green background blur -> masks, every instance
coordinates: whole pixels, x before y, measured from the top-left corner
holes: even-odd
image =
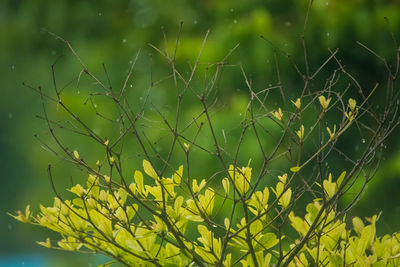
[[[66,82],[79,72],[79,66],[63,44],[52,37],[44,29],[55,33],[70,41],[89,68],[100,74],[103,61],[107,65],[111,79],[117,86],[121,84],[131,61],[142,48],[136,75],[145,77],[137,82],[144,85],[150,70],[149,55],[159,55],[146,44],[151,43],[160,47],[163,43],[161,26],[163,26],[172,45],[176,37],[180,21],[184,22],[177,64],[185,64],[186,60],[195,60],[206,30],[212,29],[203,60],[207,62],[218,61],[240,41],[240,47],[234,52],[231,62],[243,65],[248,73],[265,83],[276,81],[271,50],[259,36],[263,35],[301,62],[302,52],[300,37],[308,1],[302,0],[216,0],[190,1],[186,0],[78,1],[39,0],[35,1],[3,0],[0,4],[0,164],[1,175],[0,198],[0,266],[71,266],[72,262],[78,266],[93,266],[104,262],[104,258],[49,250],[35,244],[34,240],[42,240],[49,235],[47,231],[17,222],[5,214],[25,207],[29,202],[36,210],[39,203],[50,204],[53,196],[47,177],[46,170],[48,163],[58,166],[61,172],[72,173],[70,165],[61,164],[58,159],[42,149],[33,134],[45,135],[45,124],[34,116],[42,113],[40,98],[36,93],[22,86],[22,82],[48,89],[51,85],[51,66],[60,55],[66,55],[57,65],[56,72],[59,79]],[[340,48],[340,56],[363,85],[373,84],[383,77],[382,64],[357,46],[355,42],[360,41],[392,60],[394,48],[389,29],[384,17],[388,17],[392,31],[400,38],[400,5],[397,1],[317,0],[312,7],[308,29],[306,34],[311,66],[319,66],[329,54],[327,48]],[[369,185],[364,197],[351,213],[361,216],[369,216],[380,211],[384,212],[378,225],[381,234],[400,230],[400,155],[397,131],[387,143],[386,155],[377,176]],[[227,71],[219,88],[223,94],[230,95],[231,107],[242,100],[245,89],[243,78]],[[283,81],[295,86],[298,79],[289,65],[282,62]],[[169,66],[156,64],[153,68],[154,75],[162,77]],[[161,95],[159,101],[164,105],[172,104],[167,95]],[[138,87],[136,97],[143,95]],[[289,95],[297,95],[293,88]]]

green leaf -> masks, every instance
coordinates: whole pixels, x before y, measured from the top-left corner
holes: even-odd
[[[269,249],[273,247],[277,244],[279,243],[279,239],[277,239],[275,234],[273,233],[266,233],[259,239],[255,248],[256,251],[260,250],[264,250]]]
[[[292,227],[302,236],[305,236],[309,228],[309,225],[301,218],[294,215],[293,211],[291,211],[289,215],[289,218],[291,222]]]
[[[114,260],[100,265],[97,266],[100,267],[106,267],[110,266],[115,263],[118,263],[116,262],[118,261]]]
[[[316,207],[315,203],[311,203],[307,205],[306,210],[308,212],[310,221],[311,223],[314,222],[314,221],[317,216],[319,212],[319,208],[317,207]]]
[[[334,254],[329,256],[329,261],[327,261],[331,264],[328,266],[343,266],[343,260],[341,256],[337,254]]]

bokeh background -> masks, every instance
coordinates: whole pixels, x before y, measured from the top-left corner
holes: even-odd
[[[271,48],[260,38],[261,34],[300,61],[303,54],[300,39],[308,1],[283,0],[228,0],[200,1],[178,0],[84,1],[38,0],[34,1],[4,0],[0,2],[0,168],[1,172],[0,201],[0,266],[94,266],[104,262],[104,257],[75,254],[45,249],[35,244],[34,240],[42,240],[50,234],[44,230],[19,223],[5,214],[23,208],[29,203],[37,209],[39,203],[50,204],[54,195],[51,190],[45,169],[49,163],[58,166],[58,173],[74,173],[71,165],[65,164],[43,149],[33,134],[45,136],[45,124],[34,116],[42,113],[40,98],[34,91],[22,86],[22,82],[48,89],[52,85],[51,66],[61,55],[67,55],[56,64],[57,77],[64,82],[69,81],[79,70],[79,65],[60,41],[55,40],[47,31],[54,32],[70,42],[91,70],[100,73],[103,62],[107,65],[111,79],[120,87],[132,60],[140,48],[142,53],[135,72],[138,77],[134,96],[139,99],[144,95],[145,81],[148,77],[150,68],[149,58],[159,56],[147,43],[163,46],[163,27],[172,46],[176,37],[180,22],[184,23],[176,64],[184,64],[195,59],[207,30],[212,29],[203,58],[204,62],[218,61],[240,41],[240,45],[231,58],[231,62],[243,65],[247,72],[259,83],[277,83]],[[395,47],[391,39],[391,31],[400,39],[400,4],[396,1],[384,0],[374,1],[316,0],[311,10],[306,36],[311,66],[317,66],[329,55],[328,49],[340,48],[340,56],[363,85],[367,86],[381,80],[384,74],[381,62],[361,49],[355,42],[360,41],[392,61]],[[370,183],[362,199],[351,213],[364,217],[382,211],[378,232],[382,234],[400,230],[400,155],[397,131],[387,142],[384,159],[375,179]],[[240,114],[245,88],[243,77],[227,70],[219,87],[220,93],[228,95],[233,114]],[[295,95],[298,78],[289,63],[282,62],[281,66],[282,78]],[[158,65],[156,60],[153,69],[154,76],[162,77],[168,68],[167,64]],[[167,106],[173,103],[167,94],[160,93],[155,102]],[[70,105],[82,105],[82,98],[71,96]],[[225,116],[224,120],[227,125],[233,117]]]

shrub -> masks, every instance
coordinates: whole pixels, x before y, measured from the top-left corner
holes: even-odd
[[[12,216],[17,220],[45,227],[62,235],[59,241],[47,239],[39,244],[47,247],[75,251],[87,251],[104,254],[128,266],[259,266],[277,265],[290,266],[326,265],[331,266],[396,266],[400,264],[399,233],[377,238],[375,227],[378,215],[367,218],[368,226],[358,217],[351,218],[353,227],[348,227],[346,214],[355,205],[379,166],[385,141],[399,124],[398,107],[399,94],[395,82],[398,72],[400,50],[396,50],[396,64],[391,67],[380,57],[386,67],[386,98],[382,98],[379,83],[365,89],[354,77],[338,57],[338,50],[329,52],[327,59],[315,69],[310,67],[305,53],[304,71],[288,56],[296,72],[303,82],[301,90],[290,90],[294,85],[284,85],[277,68],[278,83],[264,88],[255,88],[243,67],[237,68],[243,76],[249,93],[246,98],[247,104],[235,108],[235,96],[224,107],[223,96],[218,94],[217,86],[222,70],[230,66],[227,59],[236,47],[218,63],[203,63],[199,60],[207,38],[207,33],[197,60],[188,69],[175,63],[176,50],[172,53],[153,46],[171,67],[170,74],[164,79],[154,82],[152,72],[150,85],[142,102],[130,103],[128,87],[136,60],[119,90],[103,82],[88,69],[68,42],[58,36],[70,49],[83,68],[77,76],[78,84],[86,77],[98,87],[86,95],[93,108],[91,117],[80,114],[64,100],[67,88],[57,86],[53,65],[54,94],[46,93],[42,88],[30,87],[38,92],[42,100],[45,120],[54,143],[45,145],[50,151],[86,172],[87,180],[69,188],[70,194],[66,197],[56,189],[50,164],[48,170],[52,187],[56,195],[53,206],[45,207],[41,205],[39,215],[33,216],[29,208]],[[151,93],[158,87],[176,89],[176,111],[172,112],[152,102]],[[74,148],[76,140],[60,135],[58,129],[87,138],[83,153]],[[92,100],[101,97],[112,103],[112,108],[106,109],[105,116]],[[357,139],[362,145],[356,152],[348,149],[348,141]],[[95,128],[109,122],[108,139]],[[277,67],[279,55],[288,55],[272,45]],[[142,170],[131,170],[138,160],[143,163]],[[56,113],[57,108],[63,111],[56,120],[49,117]],[[239,121],[233,115],[241,110]],[[305,205],[307,211],[304,216],[295,215],[303,212]],[[382,103],[381,108],[374,107],[376,102]],[[103,151],[102,157],[92,151]],[[230,132],[224,131],[231,124]]]
[[[85,188],[78,184],[68,190],[77,196],[71,201],[55,197],[53,206],[49,207],[40,206],[40,214],[35,218],[31,218],[31,213],[28,205],[24,214],[20,213],[13,217],[23,222],[42,226],[61,234],[63,238],[55,245],[49,238],[37,244],[50,248],[59,248],[71,251],[80,251],[85,248],[96,253],[101,252],[129,266],[169,266],[212,265],[231,266],[239,261],[244,266],[269,266],[275,259],[282,260],[278,256],[277,245],[286,237],[282,235],[278,238],[272,226],[273,220],[268,217],[270,206],[277,202],[283,213],[291,203],[292,189],[287,186],[287,173],[280,177],[276,187],[266,187],[261,191],[255,191],[247,197],[243,204],[253,214],[250,218],[247,213],[235,226],[227,216],[221,224],[217,224],[211,219],[213,215],[215,199],[219,197],[226,199],[235,192],[230,192],[230,183],[242,199],[250,189],[252,169],[248,166],[239,169],[230,166],[228,178],[222,180],[223,191],[220,196],[202,180],[199,184],[194,178],[188,188],[191,194],[178,193],[175,188],[188,183],[183,177],[182,166],[169,178],[160,177],[148,161],[143,160],[143,168],[146,174],[155,180],[151,185],[143,185],[143,172],[135,171],[134,180],[127,188],[118,184],[105,175],[89,175]],[[346,228],[344,220],[337,217],[336,208],[323,209],[322,199],[316,199],[306,207],[307,213],[303,218],[295,216],[292,210],[287,216],[292,226],[306,243],[288,266],[328,265],[333,266],[366,266],[374,264],[378,266],[396,266],[400,264],[400,234],[386,235],[382,238],[376,237],[375,224],[378,216],[366,219],[370,224],[365,226],[363,221],[357,217],[352,218],[353,229]],[[333,198],[345,177],[344,172],[334,183],[330,174],[328,180],[323,181],[326,199]],[[196,241],[188,238],[186,230],[189,223],[195,224],[199,236]],[[151,219],[144,219],[141,214],[147,213],[143,209],[153,214]],[[293,249],[304,241],[296,240],[289,247]],[[270,200],[270,189],[275,195],[275,199]],[[288,255],[286,251],[280,251],[284,255]],[[237,256],[232,259],[232,252]],[[140,210],[137,202],[142,204]],[[75,153],[76,159],[80,157]]]

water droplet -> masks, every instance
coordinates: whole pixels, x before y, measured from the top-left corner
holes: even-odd
[[[139,97],[139,100],[143,100],[143,97]]]
[[[364,142],[365,144],[366,140],[364,138],[361,140],[363,144]]]
[[[290,21],[286,21],[285,24],[286,27],[290,27],[291,26],[291,22]]]
[[[237,20],[236,19],[232,22],[235,24],[237,24]]]
[[[240,89],[238,88],[235,90],[238,92],[240,92]]]
[[[235,10],[232,8],[231,7],[230,12],[233,12]]]
[[[102,16],[102,13],[100,12],[99,11],[98,16]]]
[[[269,87],[272,87],[272,84],[270,82]]]
[[[8,113],[8,119],[12,119],[13,115],[12,113]]]
[[[80,94],[80,90],[79,91],[78,89],[77,94]]]
[[[330,5],[328,4],[330,3],[326,2],[326,6]]]
[[[217,225],[213,224],[212,227],[217,228]]]
[[[242,113],[239,113],[239,116],[242,116]]]
[[[97,108],[97,104],[94,104],[94,108]]]
[[[58,53],[54,50],[52,50],[51,53],[53,56],[57,54]]]
[[[328,31],[326,34],[327,37],[330,37],[330,33]]]
[[[126,43],[127,41],[128,40],[124,39],[123,38],[122,43]]]
[[[132,86],[134,85],[130,84],[130,88],[134,87]]]
[[[12,65],[11,68],[13,70],[15,70],[15,65]]]
[[[194,20],[194,23],[195,25],[199,23],[198,22],[197,20]]]

